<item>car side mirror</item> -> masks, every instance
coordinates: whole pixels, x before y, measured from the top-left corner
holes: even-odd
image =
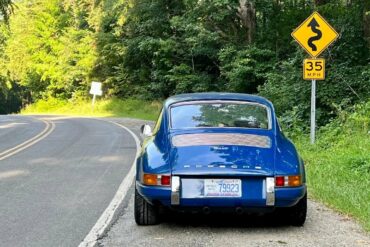
[[[142,134],[146,137],[152,136],[153,135],[152,130],[150,126],[146,124],[145,124],[141,126],[141,130]]]

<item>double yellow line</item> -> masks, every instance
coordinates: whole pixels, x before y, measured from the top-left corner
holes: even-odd
[[[55,123],[44,120],[40,120],[44,122],[46,126],[45,126],[44,130],[35,136],[20,144],[14,147],[4,151],[0,153],[0,161],[1,161],[22,151],[28,148],[37,143],[45,138],[51,133],[52,133],[55,128]]]

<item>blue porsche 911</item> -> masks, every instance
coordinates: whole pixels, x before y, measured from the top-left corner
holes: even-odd
[[[276,211],[283,214],[290,224],[300,226],[305,223],[307,208],[307,197],[304,164],[293,144],[283,134],[279,126],[272,103],[262,97],[244,94],[224,93],[194,93],[174,96],[166,100],[153,131],[149,125],[142,125],[142,132],[145,137],[137,163],[135,194],[135,220],[138,225],[150,225],[159,223],[161,207],[177,211],[185,211],[209,213],[220,211],[230,211],[238,214],[247,213],[267,213]]]

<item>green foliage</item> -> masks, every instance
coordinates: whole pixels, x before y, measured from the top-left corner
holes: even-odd
[[[51,97],[67,100],[87,95],[90,82],[96,80],[104,82],[104,92],[107,97],[135,97],[141,99],[162,99],[174,94],[190,92],[224,91],[262,94],[273,102],[282,121],[293,128],[305,131],[309,120],[310,82],[302,80],[302,61],[307,55],[292,39],[289,33],[316,9],[333,25],[340,35],[339,39],[323,53],[327,66],[327,79],[317,85],[317,117],[320,127],[338,115],[337,106],[347,108],[370,97],[370,61],[368,21],[369,5],[368,0],[350,1],[337,1],[287,0],[281,1],[259,0],[107,0],[33,0],[17,2],[17,8],[9,23],[9,29],[2,26],[0,37],[0,74],[5,82],[20,85],[28,91],[32,100]]]
[[[337,115],[335,106],[349,107],[358,102],[366,101],[370,96],[370,79],[369,74],[370,64],[369,48],[366,43],[363,34],[364,25],[362,15],[364,8],[363,1],[359,1],[348,6],[338,2],[328,3],[318,7],[320,12],[337,30],[340,34],[339,40],[332,45],[323,55],[326,60],[326,77],[325,81],[317,82],[317,117],[319,125],[323,125],[328,122],[331,118]],[[310,82],[302,80],[301,72],[303,56],[300,47],[297,52],[293,53],[289,58],[277,63],[272,71],[269,71],[266,82],[259,89],[260,94],[269,98],[274,103],[279,115],[289,115],[293,108],[296,108],[299,115],[295,116],[302,122],[300,125],[308,126],[310,101]]]
[[[75,91],[82,90],[86,91],[90,72],[94,64],[95,54],[92,48],[94,42],[91,31],[86,29],[79,29],[74,26],[80,24],[79,20],[73,21],[73,17],[72,13],[67,11],[58,0],[31,0],[33,1],[22,2],[18,4],[17,11],[9,24],[8,36],[4,50],[2,66],[2,72],[8,79],[28,88],[34,99],[49,95],[62,98],[70,98]]]
[[[318,134],[317,144],[313,145],[309,144],[307,136],[298,135],[294,138],[300,152],[306,164],[309,194],[331,205],[342,212],[355,216],[363,225],[365,229],[370,230],[370,206],[367,199],[370,198],[370,133],[370,100],[366,103],[355,106],[352,112],[344,111],[339,109],[339,117],[332,122],[321,129]]]
[[[136,95],[145,98],[163,98],[173,94],[188,92],[217,91],[225,91],[251,93],[258,93],[265,96],[274,102],[280,115],[285,116],[296,107],[298,113],[297,120],[301,126],[307,125],[309,117],[310,83],[302,80],[302,61],[305,57],[304,52],[291,38],[290,33],[316,8],[311,1],[287,1],[283,3],[265,0],[253,1],[256,13],[256,26],[253,43],[248,43],[247,31],[240,16],[240,2],[228,0],[212,1],[157,1],[141,0],[133,2],[127,13],[127,18],[116,38],[116,44],[123,59],[114,69],[107,79],[112,85],[119,85],[115,93],[122,96]],[[346,3],[335,1],[329,1],[316,7],[340,33],[340,39],[324,53],[327,63],[327,79],[318,85],[318,124],[323,125],[336,115],[334,104],[348,106],[367,99],[370,95],[368,69],[369,71],[369,51],[363,33],[365,23],[362,17],[365,12],[364,0],[353,3]]]
[[[20,111],[22,106],[23,106],[22,98],[26,98],[28,96],[24,89],[18,85],[13,83],[6,82],[6,79],[0,76],[0,114],[6,114],[10,112],[12,112],[16,113]]]
[[[240,50],[236,47],[226,47],[220,51],[219,58],[221,65],[221,75],[227,83],[226,90],[233,92],[244,92],[255,93],[259,85],[263,85],[267,78],[267,72],[272,69],[275,59],[275,55],[272,51],[265,49],[259,49],[255,47],[250,47]]]
[[[160,102],[150,102],[134,99],[121,100],[121,99],[114,98],[107,100],[97,100],[93,108],[90,100],[82,98],[70,100],[66,100],[55,98],[39,99],[38,101],[22,110],[22,114],[55,114],[77,116],[87,116],[110,117],[125,117],[152,120],[156,120],[161,109],[162,105]]]

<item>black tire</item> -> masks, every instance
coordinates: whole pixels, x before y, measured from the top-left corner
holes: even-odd
[[[134,206],[135,220],[138,225],[154,225],[159,223],[159,211],[157,207],[153,205],[148,203],[137,191],[135,188],[135,199]]]
[[[289,223],[293,226],[303,226],[305,222],[307,213],[307,192],[304,197],[294,206],[290,208],[289,207],[288,215]]]

